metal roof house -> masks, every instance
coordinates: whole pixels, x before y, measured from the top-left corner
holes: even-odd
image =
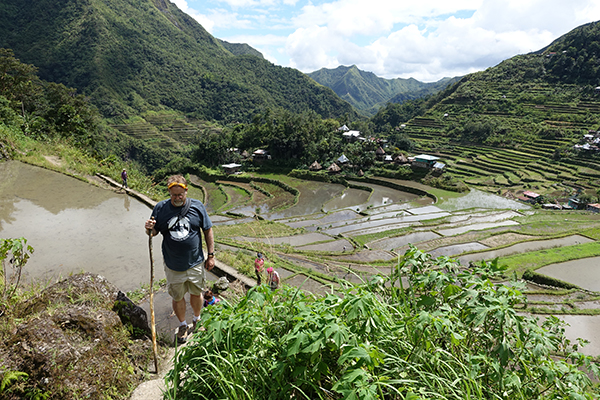
[[[349,159],[343,154],[337,159],[337,163],[338,162],[342,164],[348,163],[349,161]]]
[[[229,163],[231,164],[226,164],[222,165],[222,167],[224,170],[226,174],[233,174],[239,172],[239,170],[242,165],[241,164],[233,163]]]
[[[412,165],[416,167],[425,168],[433,168],[439,157],[434,156],[430,155],[422,154],[421,155],[415,156]]]
[[[586,208],[586,210],[594,213],[600,213],[600,205],[599,203],[596,203],[592,204],[588,204]]]
[[[360,132],[355,130],[351,130],[344,132],[342,135],[345,140],[350,141],[358,140],[361,136]]]
[[[254,151],[252,155],[252,161],[255,163],[261,163],[271,159],[271,155],[269,154],[267,150],[261,149],[257,149],[259,150]]]

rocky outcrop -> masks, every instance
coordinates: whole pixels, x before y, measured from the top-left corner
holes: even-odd
[[[119,291],[113,309],[118,315],[121,321],[130,331],[133,338],[146,338],[151,339],[152,335],[150,327],[149,327],[147,315],[144,309],[133,303],[123,292]]]
[[[132,340],[118,315],[113,309],[119,290],[100,276],[86,273],[72,276],[43,290],[40,294],[17,307],[14,314],[16,323],[11,336],[0,342],[0,380],[8,373],[17,371],[28,374],[25,381],[0,394],[1,398],[12,399],[23,398],[34,393],[49,394],[51,399],[81,399],[128,398],[131,388],[143,380],[145,370],[152,358],[152,348],[150,340]],[[12,321],[0,321],[4,323],[15,323]]]

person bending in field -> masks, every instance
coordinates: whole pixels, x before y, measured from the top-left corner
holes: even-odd
[[[271,267],[267,268],[268,277],[267,278],[267,282],[269,286],[272,290],[274,290],[278,288],[280,283],[280,278],[278,272],[273,269],[274,268]]]

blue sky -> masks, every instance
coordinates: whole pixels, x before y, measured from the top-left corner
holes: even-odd
[[[215,37],[233,43],[246,43],[258,50],[270,61],[278,65],[295,68],[307,73],[323,68],[335,68],[341,65],[357,65],[361,70],[370,71],[383,78],[413,78],[425,82],[433,82],[445,77],[452,77],[483,70],[513,56],[539,50],[566,33],[583,24],[600,20],[600,0],[317,0],[170,0],[174,4],[194,18]]]

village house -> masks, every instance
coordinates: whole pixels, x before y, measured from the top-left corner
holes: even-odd
[[[271,155],[269,155],[268,151],[267,151],[263,149],[259,149],[255,151],[254,151],[252,155],[253,162],[264,162],[265,160],[269,160],[271,159]]]
[[[408,164],[409,162],[408,158],[403,154],[399,154],[394,158],[394,162],[397,164]]]
[[[346,164],[350,161],[349,160],[343,153],[337,160],[338,163],[342,164]]]
[[[589,130],[587,134],[584,134],[580,144],[576,144],[572,147],[576,150],[593,151],[600,151],[600,132],[593,130]]]
[[[438,172],[443,172],[445,170],[446,164],[444,163],[439,162],[435,162],[432,168]]]
[[[576,197],[571,197],[570,199],[569,197],[568,205],[571,209],[578,210],[583,208],[583,203]]]
[[[586,210],[594,213],[600,213],[600,203],[595,203],[593,204],[588,204],[586,208]]]
[[[361,137],[361,135],[359,131],[354,130],[351,130],[344,132],[342,135],[344,139],[348,142],[353,142],[360,139]]]
[[[341,170],[341,169],[336,163],[332,163],[327,169],[328,173],[332,174],[336,174],[340,172]]]
[[[532,204],[534,204],[542,201],[542,199],[543,199],[541,195],[531,191],[524,191],[522,195],[523,196],[518,197],[519,200],[525,202]]]
[[[322,166],[316,161],[315,161],[309,166],[309,170],[312,171],[318,171],[322,169]]]
[[[429,169],[433,168],[439,157],[434,156],[430,155],[422,154],[414,157],[414,161],[412,161],[412,166],[416,167]]]
[[[225,164],[221,166],[224,170],[227,175],[239,173],[239,169],[240,169],[242,165],[241,164],[233,163],[229,163],[231,164]]]

